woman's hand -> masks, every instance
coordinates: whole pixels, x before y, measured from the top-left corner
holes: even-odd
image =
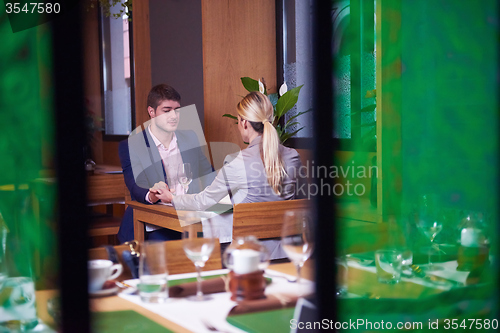
[[[151,203],[155,203],[159,200],[161,200],[160,196],[159,195],[164,192],[168,192],[169,191],[169,187],[168,186],[165,182],[161,181],[156,183],[155,183],[153,187],[149,189],[149,199]]]
[[[164,203],[171,203],[173,199],[173,195],[171,191],[166,189],[158,190],[158,191],[159,192],[154,195]]]

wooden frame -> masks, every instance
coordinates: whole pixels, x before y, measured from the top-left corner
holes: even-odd
[[[185,254],[182,245],[182,240],[173,240],[164,242],[165,249],[167,256],[167,267],[169,274],[177,274],[195,272],[195,267],[190,259]],[[215,245],[211,256],[204,266],[204,270],[214,270],[222,268],[221,254],[219,241],[215,239]],[[123,261],[122,255],[123,251],[130,251],[130,247],[127,245],[119,245],[114,247],[119,257],[119,261],[123,266],[123,273],[120,275],[119,280],[124,280],[132,278],[132,276],[129,268]],[[108,255],[105,247],[100,247],[98,248],[89,249],[89,260],[96,259],[108,259]]]
[[[249,203],[243,203],[235,205],[233,209],[233,238],[251,235],[255,236],[260,239],[271,238],[277,238],[281,237],[281,233],[284,213],[289,210],[297,210],[308,209],[310,206],[309,200],[303,199],[291,200],[267,202]]]
[[[87,177],[87,186],[88,204],[91,205],[107,204],[120,203],[125,203],[125,194],[123,190],[124,186],[124,179],[123,174],[97,174]]]
[[[284,212],[290,210],[295,210],[308,209],[310,206],[309,200],[303,199],[293,200],[238,204],[233,207],[233,238],[238,237],[252,235],[260,239],[281,237],[281,232]],[[131,206],[134,210],[134,238],[140,242],[144,241],[145,232],[144,227],[145,223],[151,224],[177,231],[182,231],[182,226],[178,218],[187,211],[177,211],[173,206],[159,205],[148,205],[133,201],[127,201],[127,204]]]
[[[179,220],[180,215],[182,218],[183,211],[177,211],[174,207],[160,204],[154,205],[143,204],[136,201],[128,201],[125,203],[134,209],[133,213],[134,217],[134,239],[140,242],[143,242],[145,238],[145,223],[151,224],[176,231],[182,232],[182,226]],[[200,225],[200,232],[201,230],[201,223]]]

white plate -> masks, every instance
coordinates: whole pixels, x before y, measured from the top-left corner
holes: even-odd
[[[89,295],[93,297],[97,297],[108,296],[116,294],[118,292],[119,288],[118,286],[115,286],[111,288],[108,288],[93,292],[89,292]]]

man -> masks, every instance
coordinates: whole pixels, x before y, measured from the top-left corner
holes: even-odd
[[[196,135],[193,131],[177,130],[181,114],[179,110],[181,97],[173,87],[165,84],[161,84],[152,88],[148,95],[147,108],[151,120],[144,124],[144,129],[138,127],[127,139],[119,143],[119,154],[126,185],[130,192],[132,200],[148,204],[153,204],[159,201],[158,195],[170,188],[174,193],[183,191],[182,185],[178,184],[177,177],[178,166],[184,163],[190,163],[193,176],[193,181],[189,186],[187,193],[197,193],[206,187],[214,179],[213,169],[203,153]],[[118,235],[118,238],[122,243],[134,239],[133,225],[133,208],[128,207],[123,218]],[[172,230],[146,225],[146,239],[153,240],[167,240],[180,238],[180,233]]]

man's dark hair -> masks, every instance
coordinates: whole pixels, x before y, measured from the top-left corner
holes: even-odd
[[[170,100],[180,102],[181,98],[180,94],[172,87],[166,84],[160,84],[153,87],[150,91],[148,95],[147,102],[147,106],[152,108],[156,110],[157,107],[165,100]]]

